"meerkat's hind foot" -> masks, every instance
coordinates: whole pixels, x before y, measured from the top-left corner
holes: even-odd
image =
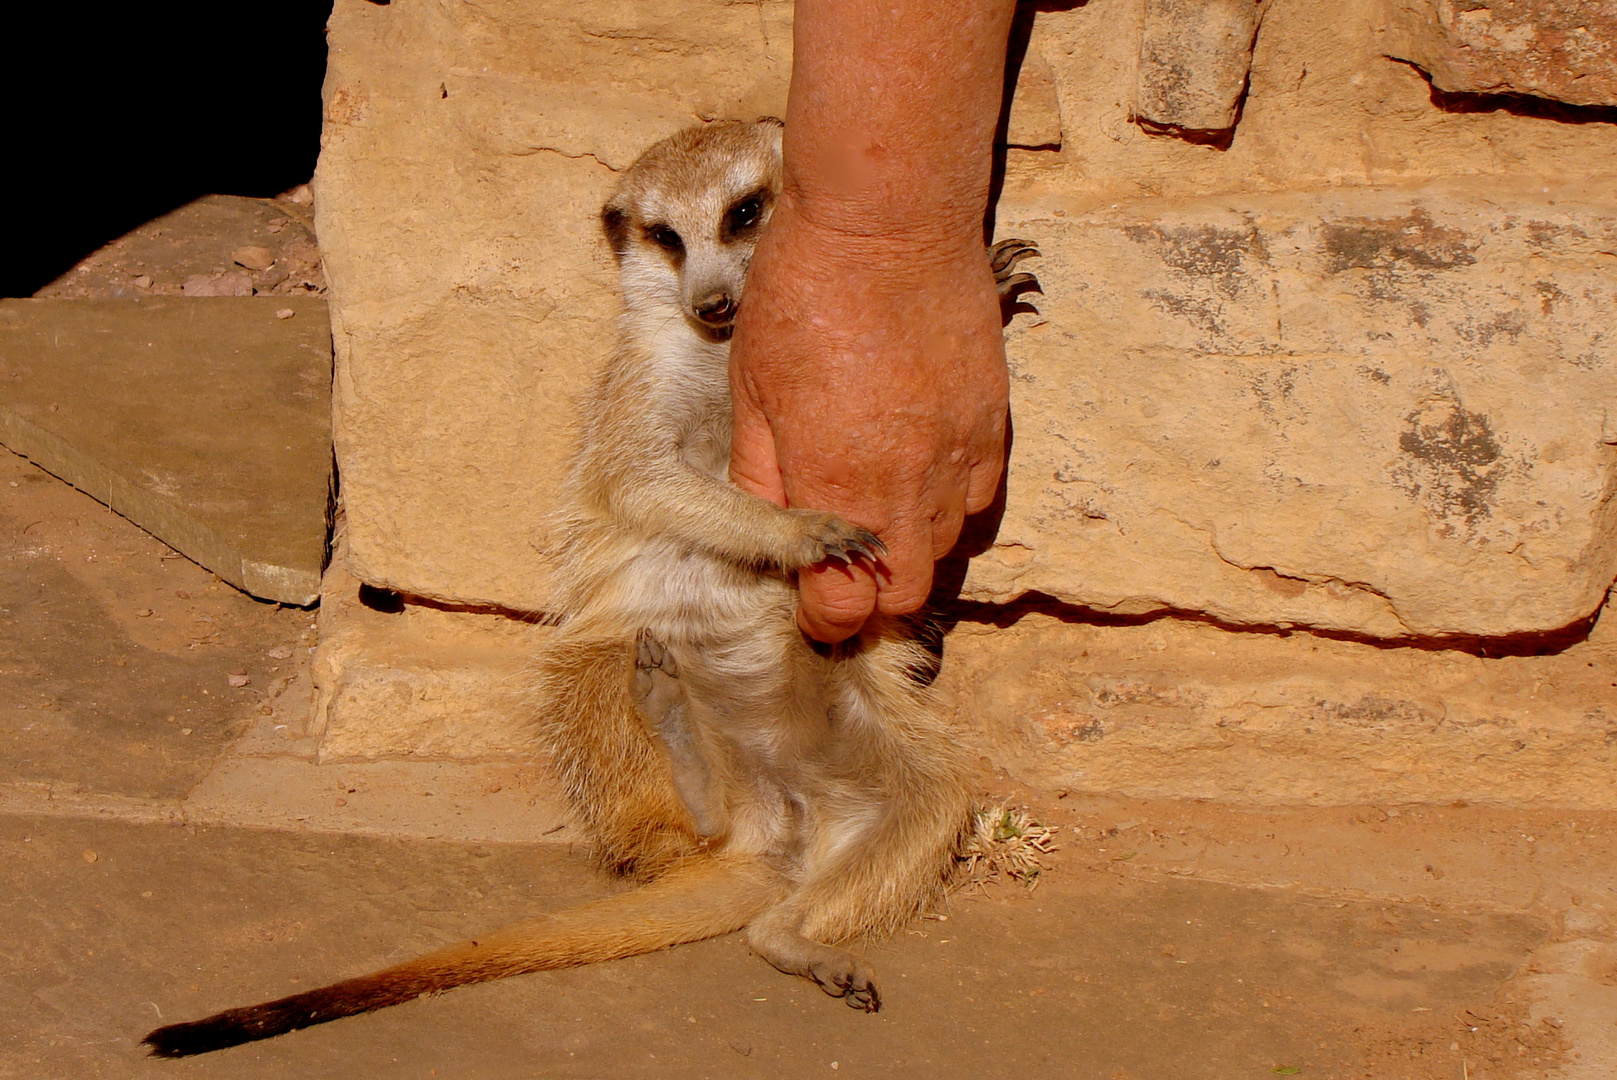
[[[662,643],[648,636],[642,636],[638,642],[633,688],[638,704],[655,726],[669,710],[682,703],[684,699],[683,689],[679,682],[679,669],[673,653],[665,648]]]
[[[834,949],[839,955],[832,962],[820,961],[811,966],[810,977],[831,997],[841,997],[848,1006],[867,1013],[880,1012],[881,998],[869,967],[849,954]]]
[[[842,998],[849,1007],[871,1014],[880,1010],[881,998],[870,966],[846,950],[814,941],[795,931],[779,925],[767,916],[749,926],[747,934],[750,947],[774,967],[785,973],[810,979],[830,996]]]

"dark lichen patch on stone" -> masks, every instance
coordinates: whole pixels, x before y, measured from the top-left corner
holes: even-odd
[[[1472,318],[1463,323],[1455,324],[1453,328],[1457,336],[1468,343],[1486,347],[1492,344],[1496,337],[1503,336],[1514,342],[1527,328],[1527,319],[1519,310],[1496,311],[1491,318],[1483,319]]]
[[[1440,721],[1439,717],[1415,702],[1393,698],[1377,694],[1367,694],[1355,702],[1316,700],[1311,711],[1311,718],[1320,722],[1372,727],[1385,726],[1391,724],[1419,724]]]
[[[1351,269],[1392,270],[1445,270],[1475,263],[1474,245],[1463,231],[1437,224],[1424,209],[1418,208],[1401,218],[1350,218],[1324,225],[1323,239],[1327,269],[1332,274]]]
[[[1527,242],[1531,247],[1542,248],[1560,246],[1562,241],[1568,237],[1576,239],[1587,239],[1588,235],[1585,231],[1575,226],[1539,220],[1527,221]]]
[[[1222,319],[1222,305],[1216,302],[1182,295],[1159,289],[1151,289],[1143,291],[1143,296],[1150,301],[1157,309],[1184,319],[1201,330],[1213,334],[1223,334],[1227,332]]]
[[[1255,373],[1247,381],[1258,411],[1272,422],[1279,423],[1306,419],[1310,411],[1297,400],[1296,393],[1300,367],[1295,364],[1283,364],[1276,368]]]
[[[1429,516],[1451,533],[1462,524],[1468,531],[1491,514],[1496,491],[1507,465],[1497,438],[1485,415],[1465,410],[1457,398],[1443,396],[1410,413],[1399,439],[1399,457],[1391,472],[1394,483],[1422,505]]]
[[[1541,314],[1553,316],[1556,304],[1570,301],[1571,297],[1554,282],[1546,280],[1538,280],[1533,283],[1533,287],[1540,299]]]
[[[1173,227],[1154,225],[1129,225],[1123,232],[1136,243],[1151,245],[1165,264],[1191,277],[1207,279],[1220,294],[1233,299],[1250,279],[1246,266],[1247,259],[1267,263],[1268,252],[1255,226],[1227,228],[1204,224]]]

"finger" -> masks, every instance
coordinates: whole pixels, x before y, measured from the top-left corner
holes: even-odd
[[[732,371],[733,390],[732,452],[729,473],[732,483],[743,490],[785,507],[787,500],[773,430],[765,416],[742,386],[736,385],[740,378]]]
[[[813,639],[831,644],[845,640],[859,631],[876,607],[877,595],[876,579],[871,569],[862,563],[848,564],[824,564],[799,572],[800,604],[797,617],[800,628]]]
[[[932,521],[931,536],[931,545],[932,557],[935,561],[947,555],[957,542],[963,527],[964,518],[969,508],[962,497],[953,501],[935,514]]]
[[[998,497],[1000,484],[1005,466],[1005,431],[1003,420],[991,435],[992,441],[988,451],[970,469],[966,484],[965,509],[968,514],[977,513],[991,506]]]
[[[876,600],[877,607],[883,614],[898,615],[909,614],[923,607],[931,589],[934,558],[930,522],[916,527],[890,529],[880,534],[889,551],[882,559],[882,573],[879,577],[879,590]],[[954,531],[958,535],[958,519]]]

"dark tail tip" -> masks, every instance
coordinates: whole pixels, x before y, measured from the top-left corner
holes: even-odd
[[[390,999],[343,993],[341,989],[350,983],[321,989],[253,1006],[228,1010],[200,1020],[157,1028],[146,1036],[143,1043],[151,1047],[151,1055],[161,1057],[182,1057],[205,1053],[275,1036],[409,998],[396,996]]]
[[[204,1020],[161,1027],[152,1031],[141,1042],[150,1047],[151,1057],[177,1058],[210,1052],[263,1038],[265,1034],[252,1033],[235,1023],[219,1018],[209,1018]]]
[[[200,1020],[157,1028],[142,1040],[153,1056],[175,1058],[205,1053],[271,1037],[405,1001],[439,988],[439,985],[399,978],[396,974],[380,973],[256,1005],[228,1010]]]

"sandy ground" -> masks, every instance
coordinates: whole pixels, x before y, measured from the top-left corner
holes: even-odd
[[[1106,800],[1019,789],[1004,777],[983,777],[983,799],[1026,805],[1060,844],[1034,891],[1010,882],[957,894],[946,908],[866,950],[883,978],[884,1010],[866,1017],[767,967],[733,937],[600,966],[484,985],[190,1061],[146,1059],[136,1044],[149,1027],[300,990],[612,889],[548,808],[532,763],[319,765],[310,748],[306,668],[313,614],[251,601],[25,460],[0,452],[0,980],[0,1076],[9,1077],[945,1077],[1206,1078],[1280,1076],[1488,1080],[1617,1076],[1617,835],[1611,815],[1453,805],[1286,809]]]

